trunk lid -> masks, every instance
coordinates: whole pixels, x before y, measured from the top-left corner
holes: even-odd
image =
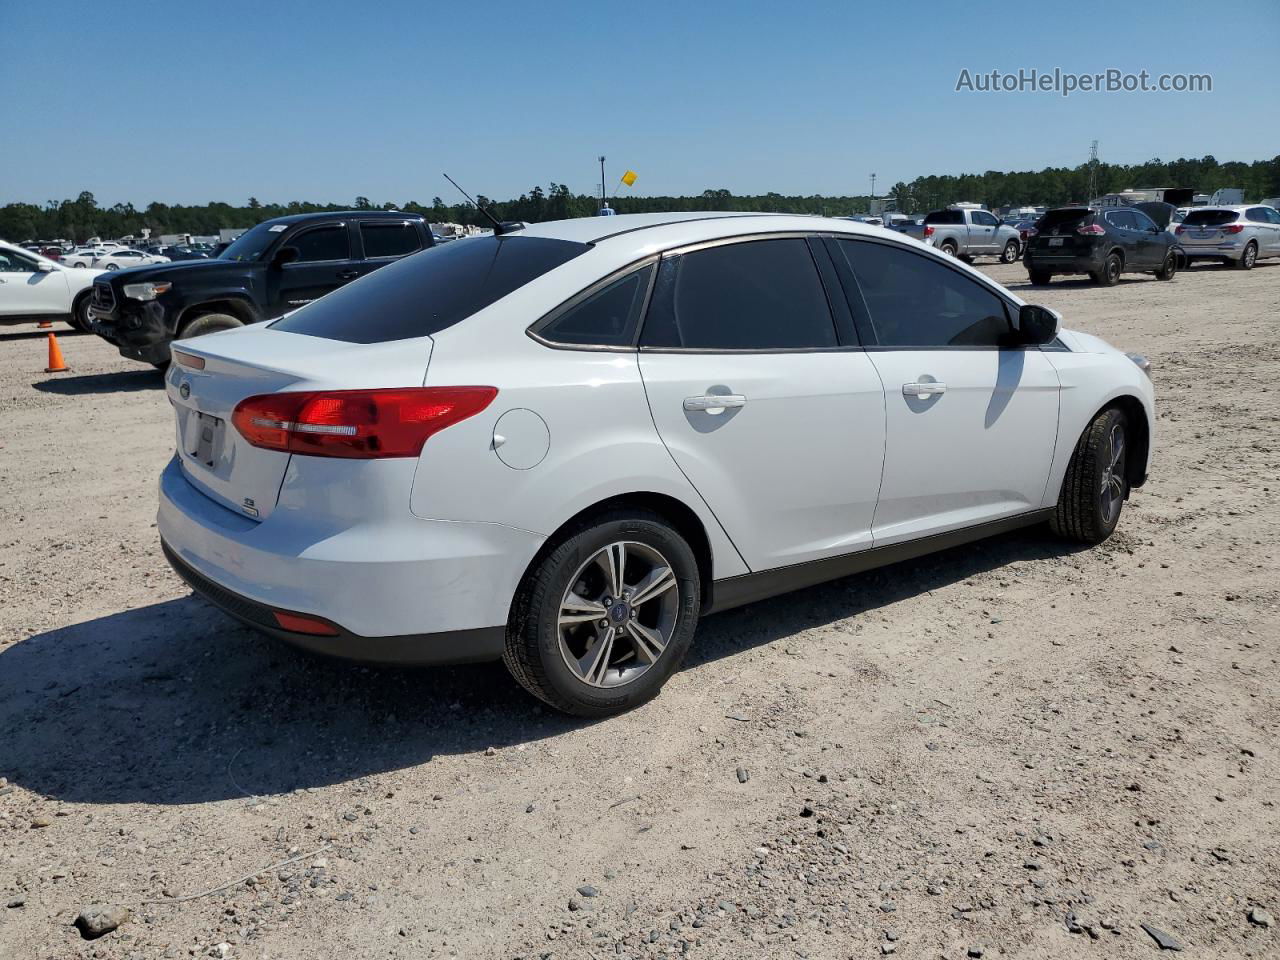
[[[1238,220],[1238,214],[1235,210],[1212,209],[1201,209],[1189,210],[1181,225],[1181,231],[1178,236],[1184,246],[1216,245],[1224,241],[1228,235],[1221,228],[1234,223]]]
[[[250,396],[284,391],[422,386],[433,344],[429,336],[389,343],[357,344],[273,330],[268,325],[250,325],[245,328],[174,343],[173,350],[203,360],[202,370],[175,360],[166,377],[166,393],[176,412],[178,453],[185,477],[206,496],[242,515],[262,520],[274,509],[292,454],[251,446],[230,422],[237,403]]]

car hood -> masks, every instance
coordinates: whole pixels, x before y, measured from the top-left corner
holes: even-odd
[[[163,278],[175,282],[180,282],[183,276],[190,276],[198,270],[200,277],[213,277],[220,273],[226,275],[241,275],[263,265],[254,262],[213,259],[206,260],[184,260],[125,268],[112,272],[113,277],[127,277],[130,281],[147,280]]]
[[[1079,331],[1064,328],[1060,330],[1059,337],[1074,351],[1082,353],[1105,354],[1121,354],[1124,353],[1099,337]]]

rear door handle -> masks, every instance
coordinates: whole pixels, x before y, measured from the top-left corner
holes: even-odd
[[[686,398],[683,402],[683,407],[685,411],[693,412],[697,411],[706,412],[712,415],[719,415],[729,408],[739,408],[744,406],[746,402],[746,397],[741,395],[706,395]]]
[[[913,396],[918,398],[933,395],[940,395],[946,393],[946,384],[939,382],[915,382],[903,384],[902,389],[903,396]]]
[[[346,270],[338,274],[339,279],[348,280],[353,279],[359,276],[359,272],[356,270]]]

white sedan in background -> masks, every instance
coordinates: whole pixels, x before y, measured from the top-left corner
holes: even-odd
[[[130,249],[123,249],[109,252],[95,259],[93,266],[98,269],[110,271],[137,266],[170,263],[171,258]]]
[[[82,330],[89,330],[87,312],[93,281],[102,271],[72,268],[25,249],[0,241],[0,324],[4,324],[61,319]]]
[[[521,685],[559,710],[596,717],[628,709],[654,696],[690,649],[699,616],[1016,528],[1041,523],[1061,537],[1096,545],[1114,532],[1130,490],[1146,481],[1155,419],[1149,364],[1084,333],[1061,330],[1056,312],[1025,303],[980,272],[898,233],[845,220],[776,215],[666,214],[585,218],[504,230],[408,256],[275,321],[175,342],[165,388],[177,418],[177,452],[161,477],[158,527],[165,556],[199,594],[262,632],[323,652],[361,659],[433,662],[502,659]]]

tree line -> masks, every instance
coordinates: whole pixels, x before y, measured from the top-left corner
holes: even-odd
[[[922,212],[960,201],[980,202],[992,208],[1007,205],[1063,205],[1087,200],[1091,178],[1098,194],[1145,186],[1188,187],[1207,194],[1224,187],[1243,187],[1247,203],[1280,195],[1280,156],[1250,163],[1217,161],[1213,156],[1164,162],[1158,159],[1135,165],[1101,163],[1027,171],[918,177],[909,183],[898,181],[887,192],[902,212]],[[216,234],[220,228],[246,228],[264,220],[289,214],[357,209],[392,209],[421,214],[430,221],[488,225],[486,217],[470,202],[447,204],[437,195],[427,205],[416,201],[376,203],[360,196],[351,204],[303,202],[264,203],[251,196],[243,207],[217,201],[201,205],[170,205],[155,201],[140,209],[128,202],[101,208],[92,193],[84,190],[75,200],[49,201],[45,204],[10,203],[0,207],[0,236],[13,242],[59,238],[80,242],[92,237],[139,236],[145,227],[153,234]],[[618,195],[608,201],[618,213],[702,211],[747,211],[846,216],[868,212],[869,195],[836,196],[767,194],[738,196],[725,189],[710,189],[692,197]],[[552,182],[545,189],[539,185],[511,200],[492,201],[480,194],[476,200],[502,219],[533,222],[595,215],[599,205],[599,196],[572,193],[566,185]]]

